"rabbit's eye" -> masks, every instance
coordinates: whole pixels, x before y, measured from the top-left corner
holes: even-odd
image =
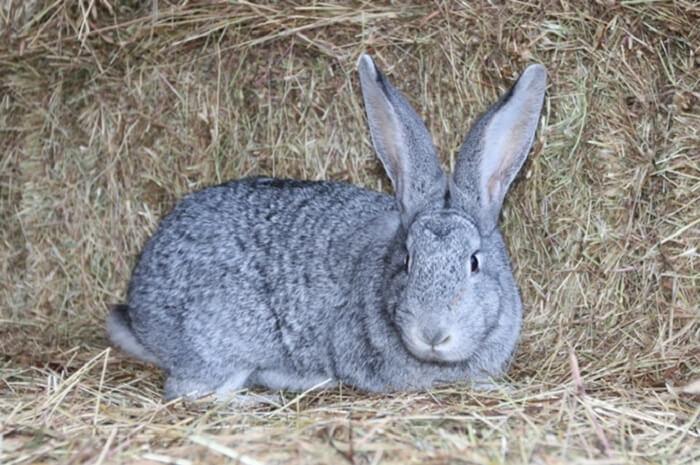
[[[476,255],[477,254],[473,254],[470,259],[471,271],[473,273],[477,273],[479,270],[479,261]]]
[[[409,273],[411,263],[410,256],[408,253],[405,257],[404,265],[407,273],[408,271]]]

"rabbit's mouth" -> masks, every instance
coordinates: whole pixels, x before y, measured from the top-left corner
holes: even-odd
[[[450,331],[438,331],[434,330],[428,331],[422,331],[419,327],[414,327],[407,331],[401,331],[401,337],[407,349],[412,355],[420,360],[430,362],[458,362],[464,360],[461,351],[457,350],[456,338]]]

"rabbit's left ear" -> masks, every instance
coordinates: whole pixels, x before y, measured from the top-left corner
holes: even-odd
[[[450,187],[451,203],[466,210],[479,218],[485,231],[489,231],[496,226],[506,192],[526,159],[533,142],[543,104],[546,85],[546,69],[541,65],[536,64],[528,67],[509,91],[474,124],[460,150]]]

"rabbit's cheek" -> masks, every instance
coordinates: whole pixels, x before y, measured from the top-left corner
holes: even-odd
[[[478,283],[470,287],[467,292],[461,294],[458,302],[453,302],[451,324],[452,341],[449,358],[454,359],[464,360],[472,356],[481,346],[483,342],[494,329],[498,320],[499,296],[497,284],[487,279],[480,279]]]
[[[497,282],[494,280],[490,279],[479,286],[477,293],[479,300],[478,304],[481,312],[484,316],[485,322],[488,328],[492,328],[498,321],[500,304],[500,289]]]

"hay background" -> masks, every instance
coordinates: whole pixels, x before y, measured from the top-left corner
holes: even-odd
[[[700,461],[700,326],[698,318],[700,270],[700,6],[694,1],[500,2],[285,3],[260,6],[245,2],[2,0],[0,8],[0,461],[5,464],[52,463],[539,463],[691,463]],[[285,406],[246,409],[161,403],[161,374],[107,349],[102,326],[108,304],[121,301],[136,254],[160,218],[185,192],[231,178],[254,174],[345,180],[372,188],[389,188],[369,144],[355,71],[356,58],[367,49],[424,116],[448,168],[471,119],[497,97],[530,61],[546,64],[551,81],[538,137],[523,175],[507,199],[503,222],[527,311],[524,332],[507,390],[475,393],[457,386],[411,395],[371,396],[345,389],[297,397],[287,393]]]

